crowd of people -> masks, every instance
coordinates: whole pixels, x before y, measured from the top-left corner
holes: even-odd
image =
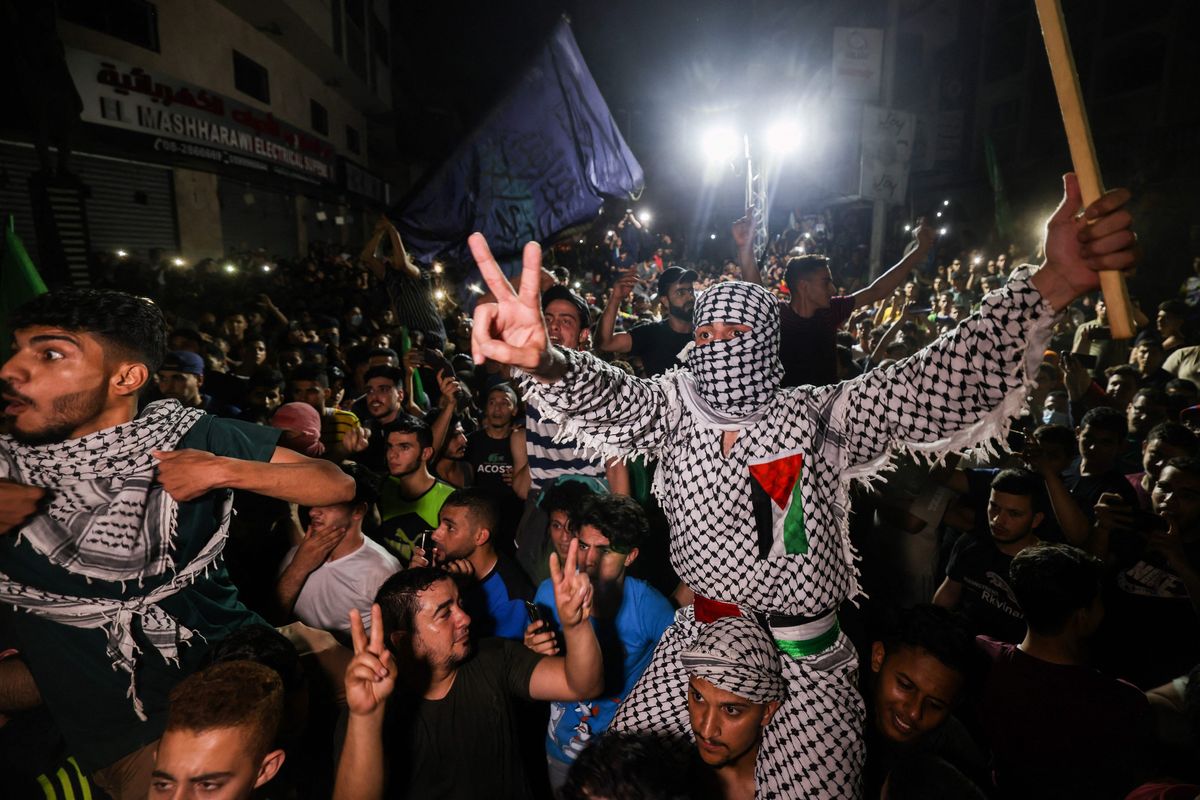
[[[829,242],[826,225],[791,228],[756,255],[752,211],[730,227],[736,250],[725,264],[692,263],[629,213],[584,257],[526,248],[519,273],[506,280],[479,234],[468,240],[479,284],[454,265],[417,265],[386,218],[356,256],[315,245],[302,260],[247,257],[186,267],[115,260],[97,272],[97,289],[58,289],[26,303],[11,321],[14,354],[0,370],[0,757],[5,797],[528,798],[1068,797],[1195,798],[1200,792],[1200,341],[1190,338],[1200,299],[1193,277],[1151,317],[1135,306],[1136,339],[1113,339],[1094,272],[1131,267],[1135,254],[1127,191],[1111,191],[1085,211],[1071,176],[1048,226],[1040,269],[1022,265],[1014,251],[948,253],[921,219],[902,258],[872,281]]]

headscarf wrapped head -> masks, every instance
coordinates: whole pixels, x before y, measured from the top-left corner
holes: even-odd
[[[269,423],[273,427],[284,431],[289,434],[284,446],[311,457],[319,457],[326,449],[320,439],[321,433],[321,420],[319,412],[307,403],[299,402],[292,402],[281,405],[271,417]]]
[[[783,368],[779,358],[780,325],[777,299],[761,285],[738,281],[729,281],[716,284],[702,293],[695,304],[694,323],[696,327],[718,322],[749,325],[749,332],[731,339],[714,341],[692,348],[687,358],[687,365],[694,378],[698,393],[711,407],[724,414],[741,417],[762,410],[782,383]]]
[[[741,616],[721,618],[703,627],[694,647],[681,653],[681,661],[688,676],[703,678],[718,688],[760,704],[784,700],[788,694],[776,643],[755,620]]]

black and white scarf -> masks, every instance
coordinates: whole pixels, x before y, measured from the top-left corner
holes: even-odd
[[[718,283],[703,292],[696,301],[694,319],[696,327],[717,322],[748,325],[751,331],[733,338],[690,347],[686,355],[687,370],[681,383],[682,397],[702,426],[728,430],[738,430],[759,422],[782,380],[783,368],[779,358],[780,323],[777,302],[770,292],[760,285],[737,281]]]
[[[75,439],[46,445],[23,445],[9,436],[0,436],[0,477],[47,489],[49,500],[44,512],[35,516],[17,534],[51,562],[85,578],[123,582],[161,575],[171,566],[170,552],[176,529],[177,503],[155,481],[155,460],[150,454],[152,450],[171,450],[204,413],[197,409],[186,409],[173,399],[151,403],[138,419]]]
[[[688,675],[703,678],[719,688],[759,704],[783,700],[787,695],[787,685],[775,642],[755,620],[741,616],[721,617],[703,627],[694,646],[680,653],[681,664]]]

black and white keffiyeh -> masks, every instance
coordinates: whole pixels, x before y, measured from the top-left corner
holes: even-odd
[[[749,325],[749,332],[730,339],[713,341],[691,348],[687,355],[687,371],[682,387],[684,401],[713,427],[737,429],[759,420],[782,381],[783,368],[779,358],[780,325],[777,302],[770,292],[758,284],[731,281],[717,284],[703,292],[696,302],[694,320],[696,327],[718,322]]]
[[[717,687],[758,704],[784,700],[787,695],[787,687],[775,642],[755,620],[740,615],[721,618],[703,627],[694,646],[680,654],[680,659],[688,675],[705,679]]]
[[[81,437],[47,445],[23,445],[9,436],[0,436],[0,477],[47,489],[50,498],[43,514],[36,515],[21,528],[18,535],[54,564],[90,579],[123,582],[161,575],[171,565],[170,550],[176,529],[177,503],[155,481],[156,460],[149,454],[154,450],[173,450],[186,432],[204,415],[201,410],[184,408],[176,399],[151,403],[136,420]]]

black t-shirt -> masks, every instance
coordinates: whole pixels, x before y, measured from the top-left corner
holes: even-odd
[[[1126,504],[1133,508],[1140,507],[1137,494],[1121,472],[1115,469],[1099,475],[1080,475],[1077,464],[1072,466],[1064,476],[1064,483],[1088,519],[1094,521],[1094,507],[1103,493],[1114,493],[1119,495]]]
[[[799,317],[786,301],[779,304],[781,329],[780,356],[784,368],[783,387],[807,385],[822,386],[837,383],[836,334],[854,311],[854,299],[849,296],[832,297],[829,308],[819,309],[810,318]]]
[[[1098,636],[1101,667],[1107,672],[1130,681],[1146,691],[1186,673],[1200,661],[1200,619],[1193,607],[1186,586],[1160,553],[1148,549],[1141,535],[1114,531],[1111,546],[1116,567],[1106,586],[1104,598],[1105,614]],[[1187,560],[1194,569],[1200,568],[1200,541],[1183,545]]]
[[[385,753],[389,754],[388,798],[419,798],[425,800],[523,799],[531,795],[519,751],[514,699],[528,700],[531,675],[541,658],[518,642],[492,638],[479,641],[472,657],[460,667],[449,693],[440,700],[427,700],[409,695],[394,695],[388,705],[385,729]]]
[[[1008,583],[1008,573],[1012,558],[999,550],[988,535],[969,532],[960,537],[953,547],[946,570],[947,577],[962,584],[962,590],[959,610],[967,617],[976,633],[1007,642],[1018,643],[1023,640],[1025,633],[1024,617]]]
[[[650,377],[661,374],[673,367],[681,365],[676,356],[693,338],[692,333],[678,333],[671,328],[667,319],[659,322],[643,324],[633,328],[628,332],[632,340],[631,355],[641,358],[645,367],[646,375]]]
[[[498,496],[511,492],[511,483],[505,481],[505,475],[511,479],[514,468],[512,453],[511,434],[501,439],[492,438],[484,428],[468,434],[464,460],[471,464],[474,470],[473,485],[486,490]]]

